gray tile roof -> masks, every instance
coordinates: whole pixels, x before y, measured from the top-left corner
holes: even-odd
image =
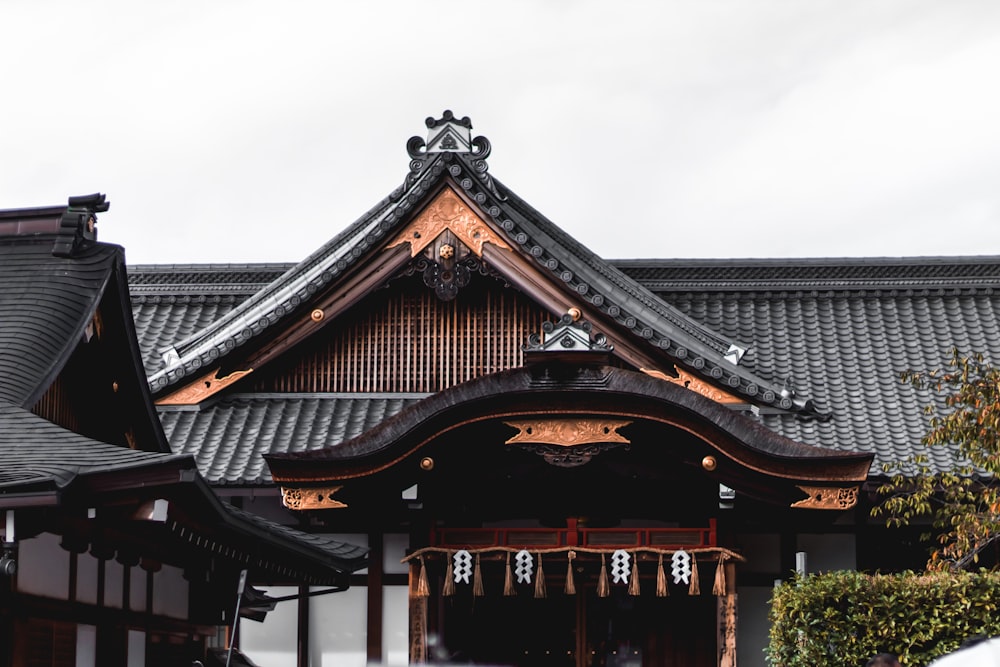
[[[174,452],[193,455],[203,476],[212,484],[266,484],[272,481],[263,454],[317,449],[334,445],[361,434],[425,396],[419,395],[390,396],[382,395],[317,395],[271,394],[237,395],[228,396],[198,409],[160,407],[160,417]]]
[[[284,274],[293,264],[264,264],[148,265],[129,266],[129,286],[142,357],[147,373],[151,374],[164,367],[162,353],[180,341],[190,337],[226,315],[244,301]]]
[[[780,434],[806,444],[876,453],[875,468],[913,452],[927,425],[922,410],[933,398],[899,382],[902,371],[932,369],[946,362],[953,347],[1000,360],[1000,257],[956,257],[775,260],[622,260],[611,262],[659,297],[704,326],[752,345],[741,363],[756,373],[788,381],[796,392],[814,399],[819,409],[832,415],[827,422],[763,410],[759,420]],[[241,435],[244,423],[272,438],[293,433],[292,407],[300,397],[270,405],[274,398],[244,396],[231,405],[225,399],[197,418],[191,413],[161,412],[165,427],[175,450],[196,454],[200,469],[215,483],[266,483],[269,479],[260,456],[266,451],[292,447],[270,439],[264,446],[251,444],[255,438]],[[354,397],[350,399],[356,423],[374,424],[386,411],[382,398]],[[315,435],[309,424],[308,449],[345,439],[358,431],[345,429],[342,436]],[[237,461],[223,443],[233,437],[254,451]],[[196,440],[210,433],[206,446],[200,451]]]
[[[54,489],[62,488],[73,482],[78,476],[113,471],[126,472],[131,469],[168,462],[180,462],[183,458],[171,454],[134,450],[97,441],[62,428],[22,408],[0,404],[0,494],[8,487],[31,485]]]
[[[75,348],[98,305],[100,298],[112,275],[115,264],[123,262],[121,247],[104,244],[90,244],[71,258],[53,256],[54,235],[43,235],[36,237],[0,237],[0,373],[0,401],[29,408],[51,382]]]
[[[935,398],[900,381],[903,371],[925,371],[943,366],[955,348],[964,353],[981,353],[1000,362],[1000,257],[819,260],[747,260],[629,263],[623,268],[651,286],[659,296],[702,323],[753,345],[742,362],[759,372],[787,379],[797,392],[808,394],[831,419],[825,422],[802,420],[787,415],[765,414],[760,417],[766,425],[797,441],[829,447],[849,447],[876,453],[875,468],[913,453],[928,425],[922,409]],[[937,451],[937,464],[946,465],[946,457]]]
[[[727,358],[729,351],[741,347],[738,341],[725,339],[655,297],[651,292],[571,237],[487,173],[488,142],[478,136],[473,142],[480,152],[462,153],[423,153],[410,140],[410,171],[404,183],[336,237],[266,287],[197,333],[175,342],[167,364],[150,372],[150,386],[154,393],[162,393],[209,365],[214,364],[295,314],[317,293],[364,262],[409,220],[413,212],[435,194],[444,181],[454,185],[479,206],[500,230],[507,240],[568,296],[591,304],[657,357],[665,357],[685,366],[689,372],[726,387],[731,391],[784,409],[813,412],[809,400],[784,397],[771,378],[761,377]]]

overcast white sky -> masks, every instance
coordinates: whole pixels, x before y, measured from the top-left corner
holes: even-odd
[[[401,183],[407,171],[406,139],[425,134],[424,118],[450,108],[494,144],[489,172],[570,233],[604,257],[731,257],[1000,254],[1000,2],[949,0],[734,0],[427,2],[254,2],[250,1],[106,2],[7,0],[0,8],[0,208],[62,204],[69,195],[105,191],[113,205],[100,222],[101,240],[124,244],[130,263],[296,261],[334,235]]]

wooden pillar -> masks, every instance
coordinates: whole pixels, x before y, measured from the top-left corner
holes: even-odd
[[[409,591],[408,595],[409,607],[409,660],[410,664],[426,663],[427,659],[427,598],[418,594],[420,570],[421,566],[418,560],[410,561],[409,572]]]
[[[384,539],[382,533],[369,533],[369,548],[370,552],[367,582],[367,659],[369,664],[380,664],[383,660],[382,652],[383,634],[383,591]]]
[[[726,578],[726,594],[717,597],[717,634],[718,658],[717,663],[719,667],[737,667],[736,644],[737,601],[736,586],[736,568],[734,562],[726,561],[724,565]]]

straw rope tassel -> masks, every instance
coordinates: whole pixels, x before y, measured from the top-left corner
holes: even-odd
[[[726,593],[727,584],[726,586],[725,566],[724,564],[725,560],[724,556],[720,553],[715,574],[715,578],[712,593],[717,596],[724,596]]]
[[[632,566],[628,588],[628,594],[631,596],[640,596],[640,587],[638,567],[638,560],[637,553],[633,552],[632,557]]]
[[[573,560],[576,556],[575,551],[570,550],[567,555],[567,571],[564,590],[565,594],[570,595],[575,595],[576,591],[573,568]]]
[[[477,552],[475,560],[473,579],[473,594],[477,597],[481,597],[485,595],[480,563],[480,556]]]
[[[538,553],[538,566],[535,581],[534,598],[543,598],[547,597],[547,591],[544,574],[542,566],[542,554]]]
[[[454,571],[453,561],[454,555],[450,550],[446,555],[447,559],[447,567],[443,586],[442,595],[446,597],[454,595],[455,590]]]
[[[511,557],[510,552],[507,552],[506,557],[506,567],[505,582],[503,594],[505,596],[515,596],[515,591],[513,581],[513,575],[510,562]]]
[[[698,566],[696,556],[692,555],[691,562],[691,573],[689,589],[689,595],[700,595],[700,588]]]
[[[601,570],[599,576],[597,588],[597,593],[599,597],[608,597],[610,594],[610,588],[608,578],[605,555],[602,552],[601,557]]]
[[[429,597],[429,587],[427,571],[424,557],[420,556],[419,560],[420,568],[420,573],[418,579],[416,594],[415,592],[416,597]]]
[[[669,590],[663,564],[663,555],[661,552],[658,559],[656,594],[657,597],[665,597],[669,596]]]

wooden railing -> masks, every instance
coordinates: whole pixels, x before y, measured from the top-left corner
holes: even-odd
[[[717,546],[716,519],[710,519],[708,527],[680,528],[592,528],[580,527],[574,519],[568,519],[566,528],[435,528],[431,535],[431,546],[460,549],[475,549],[491,547],[502,547],[540,549],[574,546],[597,548],[623,548],[650,547],[664,549],[710,547]]]

